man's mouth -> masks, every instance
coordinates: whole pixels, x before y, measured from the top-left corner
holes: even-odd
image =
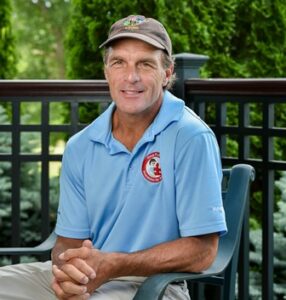
[[[124,89],[120,91],[128,95],[137,95],[143,92],[143,90],[130,90]]]

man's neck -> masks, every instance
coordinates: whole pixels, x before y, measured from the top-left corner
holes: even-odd
[[[137,143],[141,138],[146,130],[150,125],[152,123],[158,112],[152,114],[136,116],[132,116],[120,113],[119,111],[115,109],[112,120],[112,132],[114,137],[124,145],[131,152]]]

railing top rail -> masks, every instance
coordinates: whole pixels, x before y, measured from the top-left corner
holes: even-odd
[[[271,95],[273,96],[286,95],[286,78],[281,78],[273,79],[275,78],[252,79],[219,79],[189,79],[185,82],[187,91],[189,94],[222,95],[264,95],[268,96]]]
[[[101,94],[105,95],[109,93],[109,88],[106,80],[0,80],[0,96],[63,96],[67,95],[72,96]],[[185,82],[187,90],[189,94],[201,94],[224,95],[286,95],[286,78],[241,79],[219,79],[189,79]]]
[[[79,96],[84,95],[89,96],[96,95],[100,94],[105,95],[109,93],[109,88],[106,80],[0,80],[0,96],[4,97],[17,96]]]

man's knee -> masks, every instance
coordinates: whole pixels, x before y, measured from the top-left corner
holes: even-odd
[[[106,283],[99,287],[92,295],[90,299],[91,300],[132,300],[135,294],[141,283],[140,282],[120,280],[114,280]]]

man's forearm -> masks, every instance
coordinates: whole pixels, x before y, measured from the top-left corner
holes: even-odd
[[[147,276],[158,273],[171,272],[199,272],[209,267],[212,263],[216,255],[218,243],[218,238],[216,234],[197,237],[188,237],[165,243],[156,246],[149,249],[129,254],[119,253],[110,253],[110,260],[116,262],[114,277],[127,276]]]

